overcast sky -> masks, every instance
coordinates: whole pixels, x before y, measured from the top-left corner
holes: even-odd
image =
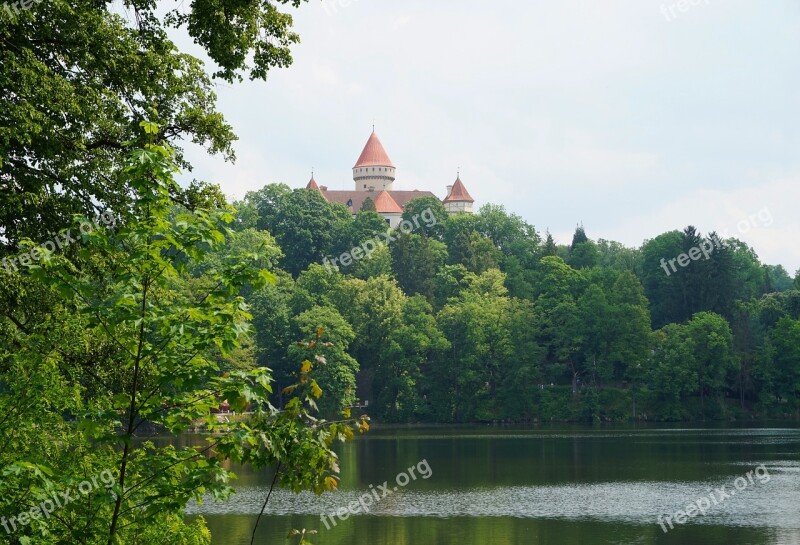
[[[543,231],[548,228],[560,243],[569,243],[576,224],[583,222],[589,238],[617,240],[633,247],[665,231],[695,225],[704,233],[715,230],[751,243],[763,262],[784,265],[792,275],[800,266],[800,4],[799,0],[561,0],[425,0],[314,0],[293,12],[302,43],[294,47],[294,65],[272,73],[268,81],[218,86],[219,107],[239,137],[235,166],[194,147],[187,147],[195,177],[220,184],[224,192],[235,199],[272,181],[304,187],[313,166],[317,182],[333,189],[352,189],[352,168],[375,123],[377,132],[398,170],[394,189],[431,190],[442,198],[461,167],[461,178],[479,206],[489,202],[503,205]]]

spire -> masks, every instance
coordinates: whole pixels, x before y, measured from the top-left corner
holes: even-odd
[[[374,125],[373,130],[354,168],[369,166],[394,167],[394,166],[374,130]]]
[[[306,187],[306,189],[315,189],[319,190],[319,187],[315,181],[313,172],[312,170],[312,174],[311,178]]]
[[[444,203],[451,202],[461,202],[474,203],[474,199],[469,194],[460,178],[460,167],[457,179],[453,185],[451,191],[443,201]]]

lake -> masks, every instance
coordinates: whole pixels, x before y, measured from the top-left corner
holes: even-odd
[[[317,529],[320,534],[309,536],[314,545],[400,545],[423,544],[450,545],[563,544],[800,545],[800,429],[794,424],[783,427],[743,428],[695,427],[587,427],[571,426],[524,428],[483,427],[455,428],[376,429],[339,448],[342,472],[339,492],[318,496],[275,490],[259,526],[256,544],[293,544],[285,537],[292,528]],[[228,502],[189,506],[188,514],[203,514],[218,545],[246,545],[272,479],[269,472],[256,473],[239,469],[238,493]]]

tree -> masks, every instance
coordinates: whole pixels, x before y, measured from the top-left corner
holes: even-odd
[[[786,269],[781,265],[765,265],[766,271],[769,277],[770,283],[773,289],[780,292],[786,291],[793,288],[793,281]]]
[[[724,317],[713,313],[702,312],[693,316],[691,320],[686,324],[686,332],[694,348],[694,359],[698,378],[699,392],[703,404],[706,394],[717,397],[721,394],[726,382],[727,375],[735,369],[735,361],[733,355],[733,340],[730,325]],[[705,412],[704,404],[701,409]]]
[[[432,366],[441,359],[441,354],[451,346],[437,326],[430,304],[420,294],[412,297],[404,299],[400,324],[389,333],[389,341],[384,349],[384,354],[375,372],[373,391],[376,392],[376,408],[380,416],[388,422],[407,421],[421,414],[427,415],[428,407],[424,400],[422,377],[425,373],[430,374]]]
[[[447,261],[447,248],[445,244],[433,239],[412,233],[408,234],[398,234],[396,239],[390,247],[395,275],[399,284],[407,295],[423,294],[430,302],[433,298],[433,279]]]
[[[670,260],[675,260],[683,252],[682,235],[678,230],[659,235],[654,239],[645,242],[641,249],[642,257],[642,269],[640,276],[650,307],[654,327],[659,328],[669,323],[682,322],[690,317],[685,310],[683,294],[680,285],[675,281],[677,270],[672,269]]]
[[[496,399],[501,380],[500,370],[507,364],[513,352],[508,321],[508,302],[502,273],[494,270],[485,273],[456,299],[447,304],[436,317],[438,323],[451,345],[451,349],[443,356],[442,364],[438,368],[435,382],[436,387],[431,389],[433,410],[442,419],[463,422],[492,419],[496,413]]]
[[[589,241],[589,240],[582,225],[581,225],[576,228],[572,241],[570,248],[573,251],[578,245]]]
[[[276,275],[276,282],[269,284],[254,292],[249,299],[255,332],[256,354],[257,366],[271,369],[275,385],[273,395],[276,399],[275,403],[280,407],[284,406],[284,397],[281,392],[286,387],[294,383],[296,379],[297,360],[293,360],[288,353],[288,348],[298,340],[293,321],[292,301],[295,290],[294,282],[288,273],[283,272]],[[303,332],[304,337],[309,332]]]
[[[570,251],[568,262],[572,267],[577,269],[590,268],[596,266],[599,260],[599,254],[596,246],[594,242],[588,240],[574,245]]]
[[[289,349],[289,355],[296,360],[311,362],[315,369],[315,376],[320,388],[331,393],[319,401],[319,409],[323,415],[332,417],[340,414],[342,410],[353,405],[356,400],[356,376],[359,370],[359,363],[346,352],[356,336],[351,327],[335,308],[315,306],[295,317],[294,321],[297,332],[310,331],[317,331],[315,338],[305,343],[292,345]]]
[[[659,411],[666,419],[679,420],[686,416],[682,409],[682,400],[697,390],[699,386],[697,366],[692,339],[689,335],[685,325],[670,324],[654,333],[654,347],[647,374],[647,382],[655,392],[660,404]]]
[[[785,317],[780,319],[776,325],[770,332],[770,339],[773,349],[771,353],[776,376],[780,378],[775,384],[775,393],[781,401],[785,400],[789,407],[796,410],[800,409],[800,320],[795,320]]]
[[[511,354],[499,371],[499,382],[501,386],[498,396],[498,406],[499,416],[519,421],[528,420],[536,416],[533,404],[539,386],[543,381],[546,352],[536,341],[534,334],[534,326],[536,318],[533,304],[529,301],[511,297],[506,313],[505,318],[511,340]]]
[[[629,248],[616,241],[610,241],[603,239],[599,239],[596,243],[596,247],[599,255],[597,264],[602,267],[607,268],[611,268],[620,271],[630,271],[640,276],[642,269],[642,261],[640,249]]]
[[[419,228],[415,228],[415,233],[425,236],[441,240],[450,217],[442,202],[437,197],[420,197],[413,199],[406,204],[402,215],[402,219],[414,223],[414,218],[418,215]]]
[[[312,263],[321,263],[332,250],[335,233],[347,228],[352,222],[350,214],[343,205],[337,203],[329,204],[319,192],[299,189],[286,194],[279,186],[274,199],[263,200],[258,204],[260,216],[259,228],[268,230],[278,241],[285,255],[281,262],[283,267],[295,277]]]
[[[369,197],[367,197],[362,203],[360,210],[362,212],[376,212],[376,207],[374,201]]]
[[[526,266],[533,267],[537,258],[538,247],[541,241],[539,236],[534,227],[526,222],[519,215],[507,213],[503,206],[487,204],[481,207],[476,217],[477,231],[490,239],[501,252],[508,256],[515,256]]]
[[[227,210],[187,210],[175,215],[170,198],[175,159],[168,147],[153,144],[134,152],[122,175],[124,184],[136,190],[135,206],[115,227],[82,233],[77,259],[47,250],[37,264],[30,264],[15,278],[3,278],[3,291],[16,281],[30,282],[50,298],[39,319],[28,321],[22,308],[6,308],[3,328],[12,333],[0,349],[0,411],[15,418],[2,420],[0,515],[11,516],[83,481],[92,481],[96,486],[61,508],[57,517],[40,517],[16,531],[21,542],[52,543],[131,543],[144,538],[199,544],[209,543],[203,520],[183,521],[182,513],[189,499],[200,499],[206,491],[221,499],[230,494],[228,463],[246,464],[255,468],[276,467],[282,483],[291,489],[329,490],[336,487],[337,456],[330,448],[330,437],[352,435],[349,425],[326,425],[310,415],[321,392],[308,368],[302,368],[295,396],[282,412],[267,402],[272,383],[267,369],[221,371],[213,354],[218,350],[227,355],[252,333],[242,288],[262,286],[273,277],[258,265],[268,259],[268,252],[251,251],[226,258],[208,270],[193,266],[211,252],[218,252],[226,239],[225,223],[234,219]],[[146,422],[177,435],[201,421],[213,434],[206,447],[160,447],[133,439]],[[225,399],[236,411],[252,410],[250,421],[220,424],[212,411]],[[192,269],[203,272],[188,288],[183,285]],[[94,483],[101,475],[104,487]]]
[[[384,352],[392,332],[401,326],[402,320],[402,312],[405,296],[394,280],[384,276],[365,280],[349,279],[343,283],[340,293],[337,298],[337,307],[353,329],[355,336],[352,346],[352,352],[365,370],[373,370],[381,364],[386,356]]]
[[[383,239],[377,238],[378,234],[386,231],[386,222],[378,213],[369,211],[362,211],[357,214],[354,220],[346,220],[341,222],[333,235],[333,240],[331,250],[331,257],[337,258],[345,253],[350,254],[354,248],[361,247],[364,253],[383,244]],[[344,274],[353,274],[359,262],[371,256],[371,253],[365,257],[359,260],[354,259],[350,265],[346,266],[339,264],[340,271]]]
[[[232,143],[236,138],[217,108],[212,82],[199,59],[179,50],[167,35],[174,28],[184,28],[218,68],[214,76],[231,83],[247,71],[251,77],[265,79],[270,69],[288,66],[292,61],[289,48],[300,39],[291,29],[292,16],[279,10],[276,4],[254,1],[213,3],[196,1],[184,7],[170,7],[154,2],[133,1],[124,5],[125,15],[109,2],[78,1],[38,3],[12,16],[4,9],[0,11],[0,97],[0,202],[0,229],[3,247],[13,251],[24,236],[38,241],[70,225],[74,213],[93,215],[106,208],[123,211],[130,203],[132,192],[116,174],[122,169],[127,154],[124,143],[138,140],[139,122],[147,118],[160,122],[158,138],[168,141],[189,140],[233,161]],[[193,198],[177,185],[169,189],[176,200],[188,206]],[[188,167],[178,149],[177,162]]]
[[[542,257],[553,256],[557,256],[557,247],[551,234],[548,230],[546,236],[546,240],[541,253]]]
[[[365,280],[380,276],[391,276],[393,273],[392,257],[389,248],[385,245],[381,245],[374,251],[360,260],[354,263],[349,272],[353,277]]]

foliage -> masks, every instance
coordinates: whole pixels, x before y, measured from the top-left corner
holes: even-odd
[[[14,535],[41,543],[143,543],[148,535],[180,543],[208,543],[208,534],[201,521],[183,521],[182,511],[188,501],[209,494],[222,500],[231,493],[228,461],[260,468],[281,466],[280,482],[292,490],[310,489],[319,493],[336,487],[337,457],[330,447],[333,440],[353,436],[349,421],[328,424],[311,416],[322,393],[307,361],[303,364],[291,398],[282,410],[271,405],[272,381],[267,368],[222,371],[215,354],[230,355],[252,332],[244,288],[258,289],[275,278],[259,266],[277,254],[263,245],[233,256],[222,249],[231,236],[224,224],[233,218],[227,209],[174,211],[172,201],[174,157],[169,147],[150,144],[134,151],[122,174],[125,184],[137,192],[134,209],[117,227],[81,234],[76,258],[44,250],[43,257],[12,278],[3,278],[4,293],[15,282],[30,286],[50,299],[33,321],[25,308],[10,306],[5,311],[4,328],[11,332],[0,353],[3,374],[0,396],[4,444],[0,454],[0,470],[3,474],[0,514],[9,517],[55,493],[106,471],[115,478],[59,510],[57,517],[36,519]],[[204,447],[161,447],[134,440],[146,424],[176,435],[200,423],[215,433]],[[226,399],[234,410],[253,412],[249,420],[221,424],[212,411]],[[205,266],[197,266],[213,252],[221,252]],[[148,124],[142,124],[149,133],[157,132]]]
[[[125,164],[127,142],[138,140],[141,120],[158,120],[158,139],[173,142],[185,139],[232,160],[235,137],[230,126],[217,110],[213,84],[199,59],[179,50],[169,37],[173,28],[184,28],[218,68],[215,76],[229,82],[241,79],[241,72],[263,80],[271,69],[291,65],[290,47],[300,39],[291,29],[292,16],[278,9],[283,5],[299,6],[302,0],[194,2],[178,5],[136,0],[120,5],[106,2],[54,0],[35,4],[13,16],[8,9],[0,10],[0,139],[0,228],[4,236],[0,244],[14,251],[24,237],[45,241],[49,233],[71,226],[73,214],[93,215],[107,207],[119,212],[129,207],[135,192],[118,174]],[[172,199],[191,208],[208,187],[196,184],[187,190],[171,186]],[[188,167],[177,149],[177,162]]]

